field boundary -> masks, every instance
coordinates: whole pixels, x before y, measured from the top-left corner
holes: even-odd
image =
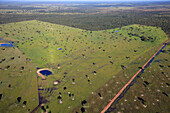
[[[159,56],[159,54],[162,50],[167,44],[167,42],[170,40],[166,40],[163,44],[154,54],[155,55],[152,55],[148,61],[143,65],[141,69],[139,69],[135,75],[126,83],[123,87],[116,95],[107,105],[101,112],[101,113],[105,113],[115,101],[118,97],[120,97],[119,99],[120,101],[120,98],[124,96],[120,95],[124,92],[125,94],[130,87],[132,82],[134,83],[135,82],[135,78],[138,77],[136,76],[140,74],[138,73],[143,73],[145,68],[147,68],[149,65],[154,59],[158,54]]]

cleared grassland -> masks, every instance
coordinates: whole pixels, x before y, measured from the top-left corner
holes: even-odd
[[[8,48],[2,47],[0,47],[0,68],[3,68],[1,69],[0,70],[0,91],[1,97],[0,102],[1,100],[0,107],[0,111],[3,113],[9,112],[11,113],[18,112],[16,113],[30,112],[38,103],[38,97],[37,84],[37,80],[35,71],[37,71],[31,67],[35,67],[35,65],[30,61],[26,61],[27,57],[20,52],[17,48],[7,47]]]
[[[112,111],[110,108],[109,110],[114,113],[118,112],[122,112],[129,111],[129,113],[131,113],[135,111],[139,113],[141,113],[146,112],[144,113],[159,112],[168,113],[170,109],[169,108],[169,92],[170,94],[169,87],[169,80],[170,82],[169,75],[169,67],[170,69],[169,60],[170,59],[169,52],[170,54],[169,47],[170,47],[168,44],[163,50],[163,52],[159,54],[151,64],[140,77],[140,78],[137,79],[137,83],[134,84],[125,95],[118,103],[116,106],[116,109]],[[148,55],[144,55],[145,58]],[[115,106],[113,105],[112,107],[114,108]]]
[[[35,65],[30,67],[34,70],[36,69],[36,66],[42,68],[50,68],[55,74],[48,76],[46,80],[41,80],[41,78],[38,78],[38,87],[44,90],[39,91],[42,98],[42,102],[45,103],[45,109],[47,106],[48,111],[61,113],[62,112],[70,112],[92,93],[98,89],[102,86],[115,75],[124,68],[131,63],[137,58],[146,52],[160,43],[164,42],[167,38],[164,32],[159,28],[147,26],[137,25],[132,25],[119,28],[100,31],[88,31],[80,29],[59,25],[43,22],[34,20],[32,21],[28,21],[8,24],[0,25],[1,33],[1,37],[12,39],[19,40],[19,42],[16,41],[15,46],[24,54],[29,58],[30,58]],[[61,82],[54,87],[53,82],[57,80]],[[59,104],[59,100],[63,102],[62,104]],[[58,50],[57,48],[62,48],[62,50]],[[59,95],[62,98],[58,99]],[[70,92],[71,96],[67,93]]]
[[[127,65],[127,69],[121,71],[115,75],[107,82],[101,87],[94,92],[87,98],[86,99],[87,103],[83,105],[80,105],[73,110],[72,113],[79,112],[81,112],[81,108],[84,108],[87,113],[100,112],[104,109],[104,108],[119,91],[131,78],[139,69],[139,67],[143,67],[142,66],[157,50],[161,45],[161,44],[151,49],[139,57],[137,58],[132,62]],[[115,104],[117,104],[117,101],[114,102],[111,107],[107,112],[115,112],[113,113],[120,112],[134,112],[134,111],[138,113],[140,110],[139,111],[135,111],[135,109],[130,109],[129,107],[131,107],[133,108],[133,101],[132,101],[128,102],[128,106],[127,108],[126,105],[127,101],[126,103],[127,98],[131,98],[130,94],[137,95],[141,90],[141,88],[137,88],[135,86],[139,84],[138,82],[134,84],[126,94],[125,92],[125,99],[124,97],[119,101],[118,102],[119,107],[115,109]],[[156,68],[152,68],[155,69],[155,73],[160,73],[160,70],[157,70]],[[168,104],[166,103],[164,104],[160,104],[160,107],[166,106]],[[160,56],[154,61],[157,61],[157,59],[161,60],[158,58],[162,57],[162,54],[158,55]],[[167,60],[168,56],[168,54],[166,54],[166,57],[165,59],[163,58],[160,59],[164,60],[162,59]],[[152,108],[151,107],[152,111],[156,111],[157,110]],[[166,66],[168,64],[168,60],[167,62],[166,60]],[[135,91],[131,91],[132,87]],[[167,51],[168,47],[166,47],[166,53]],[[100,98],[99,94],[100,92],[101,96]],[[157,63],[161,65],[158,61]],[[127,97],[127,93],[129,94]],[[140,108],[141,110],[144,108]],[[149,111],[148,109],[148,111],[146,110],[148,113]],[[142,74],[141,78],[143,76]],[[123,103],[123,104],[121,103],[122,101]],[[167,110],[168,109],[164,110],[167,111]],[[142,88],[142,83],[141,86]],[[113,108],[114,110],[111,109]],[[135,88],[133,88],[134,86]],[[135,98],[137,98],[136,96]],[[127,100],[129,101],[129,99]],[[124,107],[121,107],[122,106]]]

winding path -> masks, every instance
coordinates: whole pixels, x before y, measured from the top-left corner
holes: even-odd
[[[158,49],[152,57],[150,57],[150,58],[142,67],[142,69],[138,69],[140,70],[127,82],[124,86],[116,95],[109,103],[101,112],[101,113],[105,113],[116,99],[118,98],[127,87],[128,86],[129,86],[132,81],[136,78],[138,74],[144,70],[144,68],[145,68],[151,63],[154,58],[154,57],[158,55],[160,51],[161,50],[168,44],[166,43],[170,40],[168,40],[164,42],[162,46]]]

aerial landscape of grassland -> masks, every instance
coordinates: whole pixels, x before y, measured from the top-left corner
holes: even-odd
[[[153,112],[159,112],[168,113],[170,109],[168,105],[169,103],[169,92],[170,94],[169,85],[169,67],[170,69],[169,61],[170,57],[169,54],[170,52],[169,47],[170,49],[169,43],[163,50],[154,60],[150,65],[138,79],[137,77],[137,82],[136,82],[119,102],[116,106],[116,109],[111,112],[122,112],[126,111],[133,112],[133,111],[150,113]],[[148,56],[146,55],[142,56],[144,57]],[[135,106],[130,106],[133,104]],[[115,107],[114,105],[113,108]]]
[[[0,98],[1,104],[0,111],[4,113],[7,112],[21,112],[31,111],[38,103],[38,97],[37,84],[37,80],[35,70],[35,69],[31,67],[35,67],[35,65],[30,61],[29,61],[27,57],[21,53],[21,51],[14,47],[4,48],[6,47],[1,47],[0,50],[0,73],[1,77],[0,84]]]
[[[0,104],[2,106],[1,111],[9,110],[9,112],[23,112],[30,112],[40,103],[44,106],[37,110],[37,112],[44,111],[62,113],[70,112],[82,103],[82,101],[90,97],[91,94],[95,92],[112,78],[113,80],[117,73],[125,69],[125,70],[133,64],[133,67],[141,67],[132,63],[139,57],[168,39],[166,35],[162,29],[158,27],[147,26],[135,24],[119,28],[96,31],[91,31],[45,22],[34,20],[27,21],[5,24],[0,24],[0,37],[2,37],[0,43],[4,42],[13,41],[15,47],[1,48],[1,54],[0,72],[4,74],[1,81],[1,85],[10,88],[1,88],[0,90],[2,93],[1,100],[5,102]],[[47,76],[44,81],[40,76],[37,79],[36,68],[48,68],[52,70],[54,74]],[[128,79],[123,74],[117,82],[121,82],[120,79],[123,80],[122,83],[117,85],[118,89],[122,87]],[[137,68],[134,68],[129,71],[127,70],[127,74],[129,78],[136,72]],[[145,61],[151,56],[147,54],[145,59],[141,59],[143,63]],[[53,81],[59,81],[59,85],[53,85]],[[22,97],[21,102],[17,102],[17,97]],[[25,99],[28,101],[26,105],[21,104]],[[12,101],[7,103],[6,99]],[[108,99],[102,106],[108,102]],[[18,108],[22,106],[22,110]],[[62,47],[62,50],[57,49]],[[12,94],[12,97],[8,96]],[[23,58],[19,60],[18,58]],[[114,95],[112,95],[109,99]]]
[[[90,95],[86,100],[86,104],[84,104],[80,105],[73,110],[72,113],[79,112],[81,112],[81,108],[83,108],[88,112],[99,112],[103,110],[104,108],[119,91],[129,80],[139,69],[157,50],[160,46],[161,45],[159,45],[154,48],[151,49],[139,57],[135,59],[134,60],[134,61],[127,65],[127,69],[125,69],[121,71],[117,74],[115,75],[107,82],[101,87]],[[144,97],[150,97],[157,98],[156,95],[151,95],[155,93],[155,88],[156,90],[159,85],[160,87],[159,81],[154,82],[159,84],[153,84],[150,82],[151,78],[145,78],[141,83],[139,79],[144,78],[142,76],[148,73],[152,75],[148,75],[146,76],[151,76],[152,79],[153,73],[152,74],[151,71],[144,70],[146,71],[141,75],[141,78],[137,78],[137,82],[127,91],[128,93],[123,94],[126,95],[117,102],[116,100],[111,107],[107,112],[111,112],[116,113],[121,112],[131,112],[133,113],[134,111],[139,112],[147,112],[147,113],[156,111],[161,112],[162,109],[165,113],[168,113],[168,109],[167,105],[169,100],[167,96],[166,101],[165,101],[161,99],[159,101],[159,105],[157,105],[153,107],[147,106],[147,108],[145,108],[145,104],[151,103],[152,99],[148,99],[146,103],[144,104],[141,103],[141,100],[138,100],[137,96],[142,97],[137,93],[143,93],[140,95],[148,95]],[[164,90],[162,89],[162,92],[161,92],[160,91],[160,96],[165,96],[161,93],[164,92],[166,92],[166,94],[169,94],[168,85],[169,87],[168,69],[169,67],[168,62],[169,64],[168,58],[169,58],[168,54],[169,50],[168,49],[169,45],[163,50],[166,50],[165,53],[161,53],[154,61],[152,65],[156,63],[160,65],[156,67],[159,67],[163,65],[158,62],[162,62],[165,69],[164,74],[165,72],[166,78],[166,80],[164,77]],[[158,69],[154,67],[154,71],[159,77],[159,73],[161,73],[163,69]],[[150,91],[145,90],[150,86],[145,85],[149,82],[150,85],[152,85],[152,89],[150,89]],[[137,110],[135,107],[136,103],[133,103],[136,102],[140,104],[140,108],[138,105]],[[131,102],[129,98],[133,98],[133,96],[136,98],[133,100]],[[135,88],[139,83],[140,85],[141,86]],[[133,87],[133,91],[131,93],[131,91]],[[118,104],[120,106],[115,106]],[[146,86],[148,87],[143,87]],[[142,110],[145,109],[144,111]]]

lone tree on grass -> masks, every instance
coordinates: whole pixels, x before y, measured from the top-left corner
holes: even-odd
[[[41,106],[41,108],[45,113],[46,111],[46,110],[44,106]]]
[[[59,100],[63,98],[60,96],[58,96],[57,99],[59,99]]]
[[[11,85],[11,84],[9,84],[8,86],[10,89]]]
[[[85,104],[87,104],[87,101],[85,100],[84,99],[81,103],[83,107]]]
[[[75,79],[73,77],[72,82],[72,84],[75,84]]]
[[[94,75],[96,75],[98,73],[95,71],[93,71]]]
[[[121,67],[123,70],[128,69],[123,65],[121,65]]]
[[[62,88],[65,90],[68,88],[66,87]]]
[[[90,80],[88,78],[88,83],[90,83],[91,84]]]
[[[0,94],[0,101],[2,98],[3,94]]]
[[[24,101],[23,104],[26,105],[27,101]]]
[[[84,75],[86,76],[87,79],[88,77],[88,75]]]
[[[21,101],[21,97],[18,97],[17,100],[20,104]]]
[[[85,112],[85,110],[82,106],[81,111],[83,113]]]

